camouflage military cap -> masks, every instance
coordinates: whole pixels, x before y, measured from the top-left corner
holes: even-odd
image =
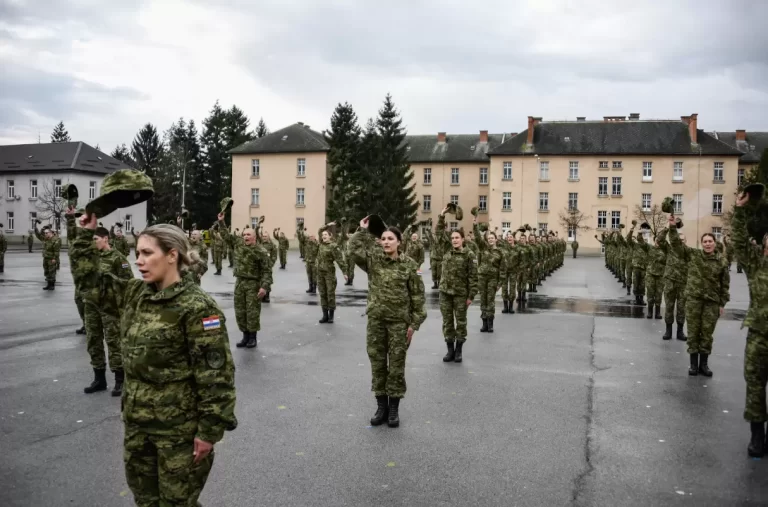
[[[121,169],[107,176],[103,182],[100,196],[89,203],[86,207],[87,213],[94,213],[98,217],[104,217],[118,209],[127,207],[147,201],[154,193],[152,181],[147,175],[140,171],[128,169]]]
[[[226,197],[221,200],[220,205],[221,209],[221,213],[225,213],[233,206],[234,202],[235,201],[231,198],[226,198]]]
[[[645,222],[640,225],[640,228],[644,230],[648,230],[652,228],[648,222]]]
[[[485,222],[478,224],[478,229],[482,232],[486,232],[489,228],[489,224]]]
[[[673,199],[670,197],[665,197],[663,201],[661,207],[662,211],[665,213],[673,213]]]
[[[760,201],[763,197],[765,190],[765,186],[761,183],[754,183],[745,187],[744,192],[750,195],[750,201],[753,202]]]
[[[80,208],[75,211],[75,217],[77,218],[85,214],[85,210],[84,208]]]
[[[77,202],[79,195],[77,187],[73,184],[67,184],[63,187],[61,195],[64,199],[68,201],[71,206],[75,206]]]
[[[378,215],[370,215],[368,218],[368,231],[379,239],[386,230],[388,226],[384,222],[382,218]]]
[[[619,224],[619,229],[623,229],[625,228],[625,224]]]
[[[683,228],[683,222],[678,216],[675,221],[676,228],[679,229]]]
[[[472,208],[470,212],[472,216],[477,217],[478,213],[478,206],[477,208],[476,206]]]

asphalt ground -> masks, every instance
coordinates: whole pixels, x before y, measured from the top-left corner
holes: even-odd
[[[303,262],[291,251],[287,271],[275,269],[272,302],[264,307],[258,349],[234,349],[239,335],[234,319],[231,270],[225,267],[223,276],[205,275],[202,286],[217,298],[226,317],[236,367],[238,428],[216,446],[216,462],[200,501],[206,506],[344,506],[393,505],[424,506],[677,506],[768,505],[768,462],[748,458],[749,425],[742,419],[745,391],[742,369],[746,331],[740,321],[749,302],[745,278],[732,271],[731,302],[716,329],[711,378],[688,376],[685,343],[661,340],[663,321],[646,319],[598,258],[570,259],[531,296],[527,311],[503,316],[498,300],[495,334],[481,334],[478,302],[469,309],[469,335],[462,364],[444,364],[440,315],[428,268],[424,270],[429,317],[415,337],[407,359],[408,394],[401,404],[401,428],[369,427],[375,407],[365,346],[365,275],[358,270],[354,287],[346,287],[340,274],[335,325],[321,325],[317,296],[308,296]],[[105,392],[87,396],[81,391],[92,379],[84,338],[73,333],[79,325],[66,255],[55,291],[45,292],[40,253],[7,253],[5,271],[0,280],[0,506],[133,506],[124,476],[119,401]]]

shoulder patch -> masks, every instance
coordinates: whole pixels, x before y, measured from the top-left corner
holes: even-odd
[[[129,268],[130,268],[130,264],[126,262],[127,263],[122,263],[122,268],[126,269]]]
[[[208,350],[206,353],[206,362],[210,368],[215,369],[220,369],[224,365],[225,361],[225,356],[221,351],[217,350]]]
[[[209,331],[217,329],[221,327],[219,316],[210,316],[202,319],[202,322],[204,331]]]

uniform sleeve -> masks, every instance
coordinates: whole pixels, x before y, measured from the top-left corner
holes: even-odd
[[[415,332],[426,319],[425,298],[425,289],[422,277],[416,272],[417,266],[414,266],[410,273],[408,284],[410,308],[410,326]]]
[[[468,265],[467,269],[468,271],[467,275],[468,281],[468,294],[467,298],[472,301],[477,293],[478,287],[478,278],[477,269],[476,258],[474,254],[470,252],[468,256]]]
[[[668,232],[670,227],[668,227],[659,232],[657,239],[659,244],[659,248],[665,253],[665,255],[669,253],[669,245],[667,241]]]
[[[674,253],[680,257],[683,257],[685,253],[685,246],[680,239],[679,234],[676,227],[668,227],[667,233],[671,249]]]
[[[418,261],[419,265],[420,265],[424,264],[425,260],[425,252],[423,244],[420,244],[418,248]],[[417,240],[421,242],[421,239]]]
[[[195,380],[197,405],[199,416],[196,437],[210,443],[216,443],[222,439],[225,430],[234,430],[238,424],[234,413],[236,400],[235,387],[235,368],[230,349],[224,314],[214,303],[207,307],[190,313],[185,324],[191,366]],[[219,319],[219,327],[204,329],[203,319]]]
[[[345,273],[344,261],[341,249],[338,245],[333,245],[332,252],[333,258],[342,273]]]
[[[752,245],[748,235],[747,224],[747,210],[743,207],[736,207],[735,210],[732,223],[733,247],[737,259],[739,263],[748,268],[760,259],[763,255],[761,246]]]
[[[362,229],[358,231],[350,238],[349,245],[350,254],[354,263],[365,272],[369,274],[372,262],[372,251],[371,247],[376,243],[367,240],[373,238],[366,230]]]
[[[74,215],[66,215],[67,236],[68,240],[68,244],[70,244],[76,239],[77,233],[76,219],[75,219]]]
[[[473,230],[476,241],[477,246],[480,251],[485,251],[488,247],[488,245],[482,232],[481,232],[477,223],[473,223]]]
[[[272,262],[270,256],[264,250],[264,255],[258,256],[259,262],[263,265],[259,268],[262,275],[260,282],[260,288],[261,288],[268,292],[271,290],[271,286],[273,282],[272,266]]]
[[[113,267],[113,272],[118,278],[126,280],[134,278],[132,270],[130,264],[128,260],[123,254],[116,256]]]
[[[34,233],[36,238],[40,241],[44,243],[45,241],[44,237],[42,235],[39,230],[37,226],[37,224],[35,224],[34,229]]]
[[[502,249],[501,252],[500,269],[499,280],[499,284],[501,284],[503,280],[505,280],[507,276],[507,256]]]
[[[727,304],[730,299],[729,291],[730,287],[730,275],[729,271],[728,266],[724,264],[721,271],[720,284],[720,306],[723,307]]]

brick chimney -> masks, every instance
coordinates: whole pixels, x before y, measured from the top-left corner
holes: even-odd
[[[438,142],[441,143],[445,143],[446,141],[446,132],[438,132]]]
[[[541,121],[542,117],[537,117],[529,116],[528,119],[527,142],[528,145],[533,145],[534,133],[534,129]]]
[[[737,129],[736,132],[736,141],[746,141],[746,130],[742,129]]]
[[[698,144],[697,137],[697,112],[689,116],[681,116],[682,121],[687,124],[692,144]]]
[[[480,130],[480,138],[479,142],[482,143],[487,143],[488,141],[488,131],[486,130]]]

